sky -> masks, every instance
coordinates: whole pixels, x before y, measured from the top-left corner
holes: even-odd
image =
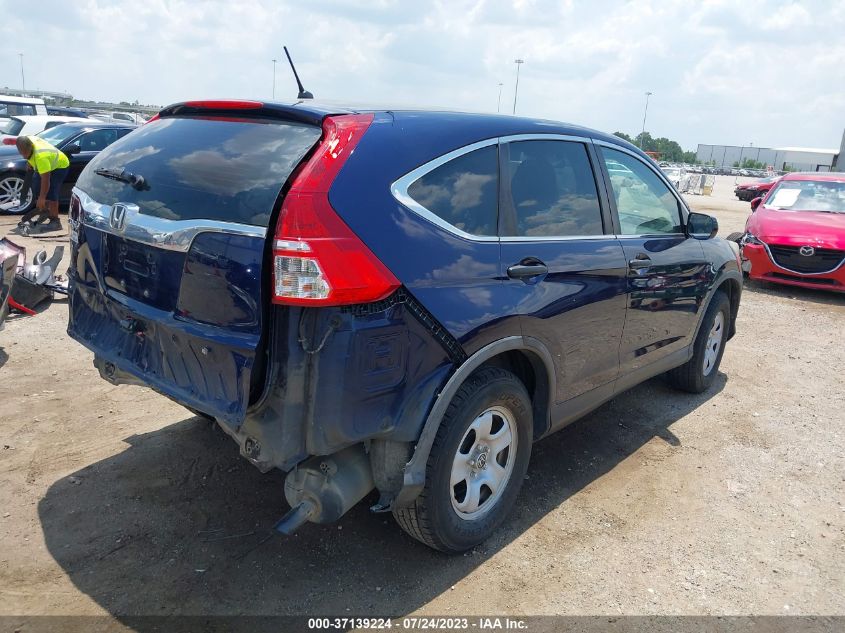
[[[611,132],[619,130],[635,136],[642,129],[646,90],[651,92],[645,130],[694,150],[698,143],[838,148],[845,125],[845,0],[616,1],[610,0],[420,0],[274,1],[226,0],[42,0],[37,3],[0,0],[0,86],[21,88],[20,52],[28,88],[68,92],[81,99],[124,101],[164,105],[181,100],[214,97],[271,99],[276,58],[276,100],[294,99],[297,90],[281,47],[288,45],[304,84],[317,98],[360,103],[427,105],[467,111],[497,112],[501,85],[501,112],[512,113],[517,59],[522,58],[516,114],[569,122]]]

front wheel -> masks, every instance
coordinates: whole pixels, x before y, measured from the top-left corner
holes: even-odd
[[[692,358],[686,363],[666,373],[670,384],[679,389],[693,393],[701,393],[709,389],[715,379],[724,351],[730,320],[730,301],[723,291],[716,291],[703,318],[702,323],[694,344],[694,352]]]
[[[532,437],[531,401],[523,384],[513,373],[497,368],[485,368],[476,372],[461,386],[448,407],[434,441],[426,468],[426,482],[423,490],[412,506],[394,510],[394,516],[401,527],[412,536],[432,548],[451,553],[465,551],[487,539],[502,522],[513,506],[526,472],[530,456]]]
[[[25,194],[23,194],[24,186],[24,177],[18,174],[8,174],[0,178],[0,211],[9,213],[18,214],[24,213],[32,207],[34,202],[33,198],[32,189],[28,187]]]

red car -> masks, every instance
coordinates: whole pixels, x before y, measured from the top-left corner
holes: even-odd
[[[805,287],[826,289],[845,292],[845,173],[794,173],[785,175],[763,199],[755,199],[752,203],[752,213],[746,223],[746,231],[741,241],[742,247],[743,267],[752,279]]]
[[[749,201],[755,198],[763,196],[780,180],[781,176],[772,176],[756,181],[737,185],[735,189],[735,194],[740,201]]]

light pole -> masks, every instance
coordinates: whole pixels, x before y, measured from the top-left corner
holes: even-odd
[[[649,98],[653,93],[649,91],[645,92],[646,99],[645,104],[643,121],[641,134],[640,137],[640,148],[642,149],[644,134],[645,130],[647,113]]]
[[[514,62],[517,66],[516,78],[514,98],[513,111],[512,113],[515,115],[517,100],[518,91],[519,73],[520,67],[525,61],[521,59],[515,59]]]
[[[25,79],[24,75],[23,58],[23,53],[19,53],[20,63],[21,72],[22,84],[22,91],[25,91]]]
[[[273,76],[272,87],[273,85],[272,92],[272,98],[275,99],[275,95],[276,73],[276,65],[277,61],[276,59],[272,59],[273,67]]]
[[[502,81],[498,83],[499,89],[497,107],[497,113],[500,113],[501,100],[503,85]]]

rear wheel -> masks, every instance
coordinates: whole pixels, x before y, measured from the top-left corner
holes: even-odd
[[[0,178],[0,211],[18,214],[26,212],[33,204],[32,190],[30,188],[26,193],[25,199],[21,201],[21,195],[23,190],[24,178],[17,174],[9,174]]]
[[[666,373],[670,384],[679,389],[693,393],[705,392],[714,382],[724,351],[730,319],[730,301],[725,293],[717,291],[713,297],[702,321],[701,327],[695,341],[693,357],[685,364]]]
[[[423,491],[411,507],[394,510],[394,516],[401,527],[412,536],[430,547],[446,552],[455,553],[464,551],[487,539],[502,522],[513,506],[526,472],[531,450],[531,402],[522,381],[510,372],[496,368],[484,368],[471,376],[460,388],[447,409],[436,436],[426,467],[426,481]]]

